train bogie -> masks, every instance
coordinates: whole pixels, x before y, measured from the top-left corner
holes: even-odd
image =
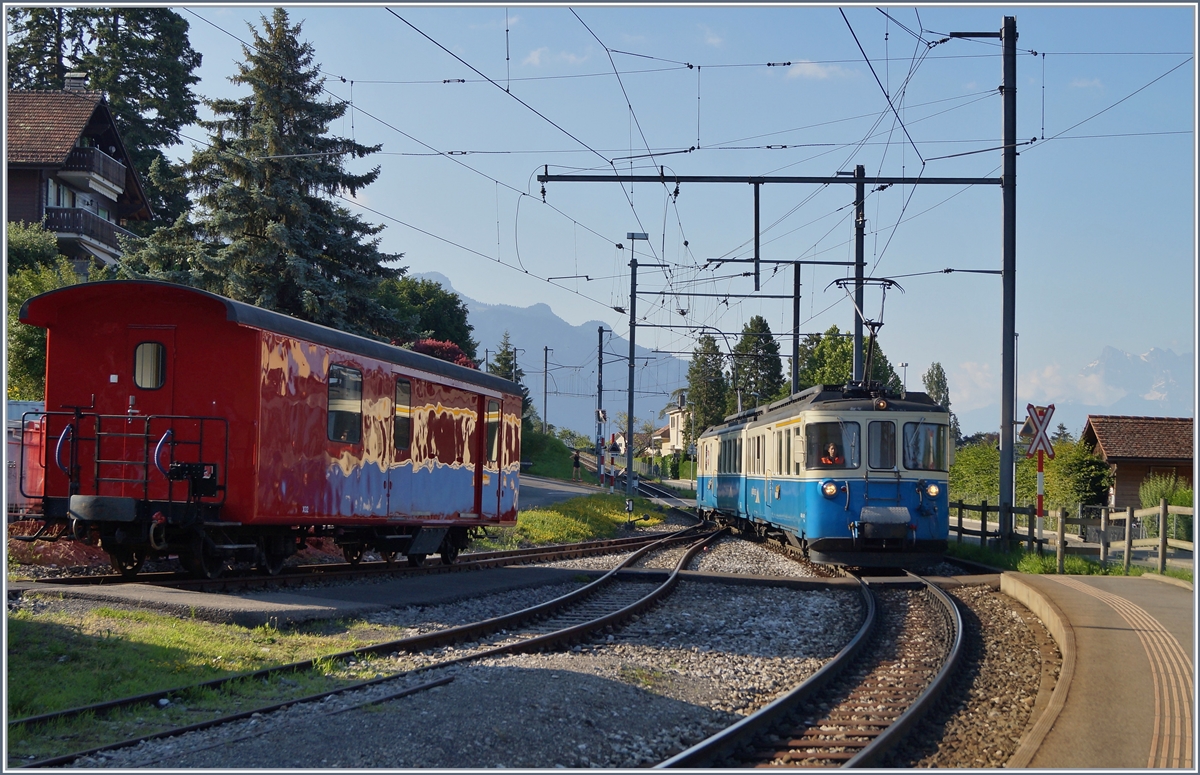
[[[146,280],[81,284],[33,298],[22,309],[21,320],[48,328],[46,410],[29,418],[40,426],[43,518],[82,540],[98,541],[121,571],[131,575],[147,556],[177,554],[186,567],[202,575],[216,575],[228,561],[251,561],[271,574],[311,536],[331,536],[352,562],[368,550],[423,559],[434,552],[452,560],[478,528],[515,523],[519,479],[520,393],[514,382],[181,286]]]
[[[756,535],[772,536],[805,550],[816,561],[848,565],[893,565],[912,561],[918,556],[938,556],[945,550],[948,528],[947,480],[951,451],[946,412],[924,394],[892,395],[876,386],[818,386],[774,404],[734,416],[701,436],[697,503],[700,509]]]

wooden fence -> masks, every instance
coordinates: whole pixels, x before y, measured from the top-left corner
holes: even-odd
[[[1194,542],[1169,536],[1178,532],[1178,520],[1170,520],[1171,515],[1194,517],[1194,508],[1170,506],[1164,498],[1157,507],[1136,510],[1129,506],[1124,512],[1101,508],[1099,518],[1068,517],[1066,508],[1046,516],[1054,523],[1058,574],[1064,572],[1064,557],[1066,553],[1097,555],[1101,564],[1107,564],[1110,550],[1110,529],[1123,522],[1123,564],[1125,571],[1129,570],[1133,549],[1157,547],[1157,572],[1164,572],[1168,547],[1194,553]],[[963,535],[978,536],[982,541],[988,538],[1003,538],[1000,528],[1000,506],[988,506],[985,500],[978,506],[957,501],[949,505],[956,515],[949,528],[956,533],[960,543]],[[1039,551],[1051,540],[1035,536],[1035,509],[1031,507],[1012,507],[1014,532],[1008,538],[1010,542],[1023,543]],[[1078,527],[1082,537],[1087,527],[1099,528],[1099,543],[1069,545],[1066,539],[1067,527]],[[1143,527],[1155,526],[1157,537],[1133,539],[1134,520],[1142,520]],[[980,530],[963,527],[964,513],[979,513]],[[1025,517],[1025,536],[1017,532],[1021,515]],[[996,516],[995,530],[989,529],[989,513]]]

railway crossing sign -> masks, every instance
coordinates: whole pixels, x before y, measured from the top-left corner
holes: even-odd
[[[1032,457],[1038,452],[1045,452],[1046,457],[1054,459],[1054,450],[1048,433],[1051,419],[1055,408],[1053,404],[1043,407],[1038,407],[1027,405],[1028,417],[1019,434],[1023,437],[1032,437],[1026,453],[1026,457]]]

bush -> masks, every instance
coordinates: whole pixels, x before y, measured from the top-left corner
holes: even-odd
[[[1173,476],[1152,475],[1145,478],[1139,489],[1139,498],[1143,508],[1158,508],[1165,498],[1169,506],[1193,507],[1193,489],[1180,486],[1178,478]],[[1167,527],[1168,537],[1189,541],[1193,540],[1193,516],[1170,514],[1167,519]],[[1143,518],[1146,538],[1154,538],[1158,536],[1158,519],[1154,517]]]

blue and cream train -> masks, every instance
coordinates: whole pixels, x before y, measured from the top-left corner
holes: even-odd
[[[700,436],[698,445],[697,506],[703,515],[763,538],[773,538],[803,551],[816,562],[856,566],[895,566],[940,556],[946,548],[948,529],[947,479],[954,448],[949,433],[949,413],[924,393],[892,393],[872,384],[869,390],[854,384],[846,386],[818,385],[772,404],[734,414]]]

